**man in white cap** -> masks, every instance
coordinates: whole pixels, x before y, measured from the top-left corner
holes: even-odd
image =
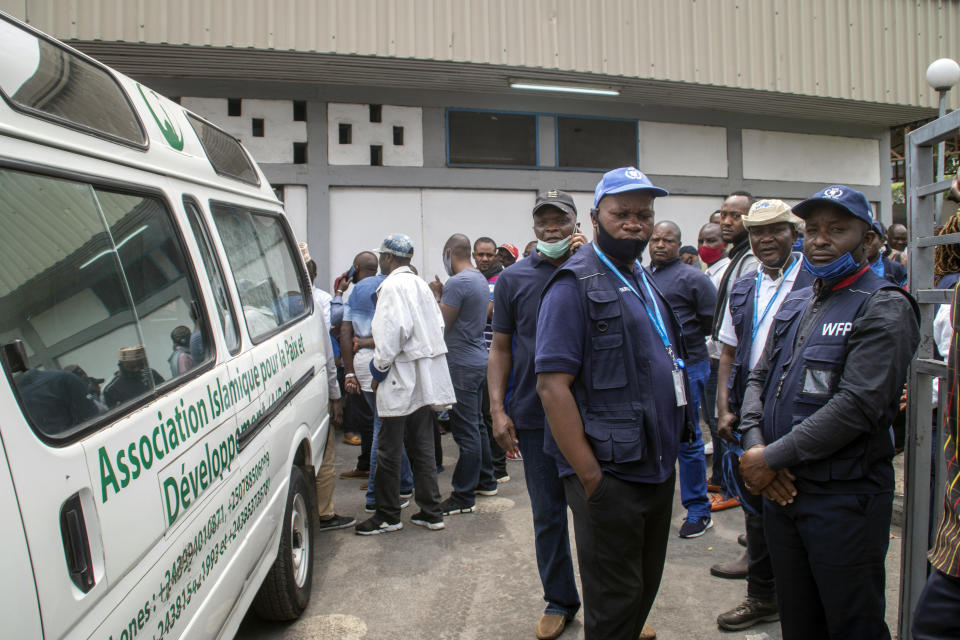
[[[739,455],[739,439],[734,436],[748,374],[761,356],[774,316],[790,292],[810,285],[815,277],[801,268],[803,255],[792,251],[800,221],[782,200],[762,200],[755,203],[742,221],[747,231],[753,254],[761,261],[760,269],[744,276],[732,284],[719,334],[722,349],[718,371],[718,432],[734,449],[729,455]],[[764,536],[761,498],[742,488],[742,478],[728,478],[729,489],[737,494],[744,508],[747,548],[741,558],[731,563],[711,566],[711,574],[723,578],[747,578],[747,598],[733,609],[718,616],[718,626],[727,631],[744,629],[761,622],[769,622],[778,620],[774,575]]]
[[[402,529],[400,493],[401,454],[405,444],[414,477],[416,501],[421,510],[410,518],[413,524],[432,530],[444,529],[437,478],[432,410],[454,404],[455,397],[446,360],[443,317],[430,289],[410,268],[413,246],[409,236],[394,233],[383,240],[380,249],[380,269],[387,276],[377,291],[378,298],[371,329],[375,347],[370,365],[378,415],[381,421],[375,482],[376,513],[356,526],[356,534],[370,535]]]

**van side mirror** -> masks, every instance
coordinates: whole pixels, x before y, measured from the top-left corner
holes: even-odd
[[[0,362],[7,371],[11,374],[27,371],[29,367],[26,349],[24,341],[17,339],[0,346]]]

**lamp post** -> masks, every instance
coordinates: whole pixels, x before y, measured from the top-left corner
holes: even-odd
[[[947,94],[950,89],[960,81],[960,64],[949,58],[941,58],[931,62],[926,71],[926,79],[929,85],[938,92],[939,99],[938,110],[938,117],[946,116]],[[938,144],[937,159],[937,169],[936,178],[938,182],[944,180],[945,154],[945,141]],[[939,192],[936,196],[936,211],[935,222],[939,222],[942,212],[942,205],[943,195]]]

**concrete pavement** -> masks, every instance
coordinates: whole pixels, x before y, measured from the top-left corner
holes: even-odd
[[[478,499],[478,512],[447,517],[445,531],[431,532],[409,524],[415,503],[403,511],[404,530],[375,536],[356,536],[351,529],[316,534],[313,593],[309,606],[299,620],[287,626],[261,622],[251,611],[243,622],[237,637],[242,640],[422,640],[508,640],[535,639],[534,629],[544,605],[535,562],[531,515],[523,478],[522,462],[507,462],[511,481],[501,484],[498,496]],[[779,624],[763,624],[741,632],[721,632],[715,624],[716,615],[735,606],[745,596],[745,581],[720,580],[709,575],[709,566],[737,558],[742,549],[735,540],[744,527],[740,508],[714,514],[715,526],[700,538],[685,540],[675,536],[684,515],[677,488],[673,513],[673,528],[663,580],[648,622],[657,630],[659,639],[780,640]],[[365,518],[361,480],[338,480],[335,499],[337,513]],[[895,530],[888,555],[888,623],[895,634],[900,546],[899,532]],[[441,494],[446,498],[458,451],[450,435],[443,437],[446,471],[439,475]],[[337,444],[337,473],[354,468],[358,448]],[[560,638],[564,640],[583,639],[581,612]]]

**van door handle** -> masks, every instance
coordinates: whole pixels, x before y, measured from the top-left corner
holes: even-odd
[[[79,493],[75,493],[63,503],[60,512],[60,525],[67,567],[72,581],[80,590],[86,593],[92,589],[95,583],[88,537]]]

